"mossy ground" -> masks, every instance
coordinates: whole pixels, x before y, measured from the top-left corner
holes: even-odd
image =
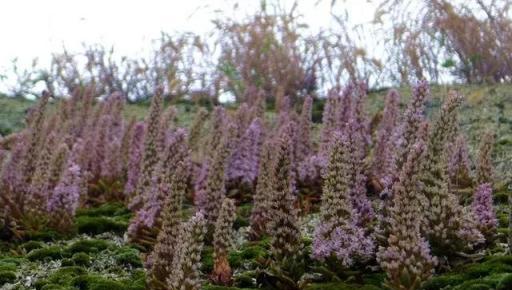
[[[106,204],[96,208],[79,211],[75,223],[76,232],[64,238],[60,237],[49,240],[45,234],[35,235],[30,238],[39,236],[44,238],[9,244],[8,248],[0,257],[0,289],[78,289],[82,290],[91,289],[134,289],[145,289],[145,277],[139,251],[135,248],[125,244],[122,236],[126,230],[130,214],[121,204]]]
[[[129,212],[120,204],[106,204],[99,207],[80,211],[75,224],[78,229],[82,219],[86,218],[97,221],[96,227],[103,230],[88,234],[78,231],[73,235],[49,241],[44,240],[32,240],[4,245],[6,249],[0,257],[0,285],[0,289],[78,289],[82,290],[95,289],[107,289],[111,290],[122,289],[145,289],[145,276],[139,250],[124,242],[123,235],[130,216]],[[499,245],[490,250],[498,254],[488,256],[479,261],[471,263],[467,262],[445,273],[436,276],[425,284],[424,290],[445,289],[512,289],[512,256],[504,255]],[[254,242],[238,239],[235,248],[229,255],[229,261],[234,270],[233,288],[205,284],[204,289],[211,290],[236,290],[260,288],[271,290],[276,288],[262,286],[262,269],[267,261],[269,249],[269,239]],[[321,271],[321,265],[309,260],[306,268],[311,274],[310,278],[313,282],[305,284],[301,289],[312,290],[325,290],[338,289],[342,290],[363,289],[367,290],[382,289],[383,273],[362,269],[352,272],[341,278],[327,275]],[[210,272],[213,266],[212,251],[211,247],[206,247],[203,254],[202,269],[204,273]],[[244,210],[240,210],[238,218],[243,223],[247,216]],[[103,223],[104,219],[116,221],[114,226],[107,226]],[[238,232],[241,236],[245,227],[240,227]],[[502,218],[502,223],[509,222]],[[308,245],[308,239],[303,242]]]

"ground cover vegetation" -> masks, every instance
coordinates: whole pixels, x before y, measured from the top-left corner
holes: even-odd
[[[307,35],[295,13],[272,13],[263,1],[261,11],[243,20],[227,19],[216,20],[219,53],[195,35],[164,36],[152,59],[115,61],[113,54],[100,47],[89,47],[84,54],[56,53],[50,70],[16,71],[19,80],[9,93],[19,97],[0,97],[0,282],[2,289],[218,289],[385,289],[404,290],[427,289],[512,289],[512,98],[510,57],[512,25],[506,13],[508,1],[476,2],[475,6],[439,1],[418,2],[421,19],[410,19],[399,13],[407,9],[406,1],[383,1],[377,10],[375,25],[392,23],[388,60],[374,59],[356,45],[342,18],[336,17],[343,33]],[[47,89],[33,101],[22,98],[41,80]],[[444,68],[461,84],[437,85]],[[227,92],[235,97],[232,102],[219,103],[219,96]],[[382,86],[389,80],[397,89]],[[78,58],[86,56],[86,66]]]

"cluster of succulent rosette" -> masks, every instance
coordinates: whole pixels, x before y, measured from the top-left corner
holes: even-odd
[[[466,140],[457,125],[457,110],[463,98],[455,92],[449,93],[436,119],[430,123],[425,112],[430,96],[428,83],[421,81],[413,88],[412,97],[403,114],[400,110],[400,94],[393,89],[388,93],[379,123],[373,125],[364,107],[367,87],[362,83],[351,83],[345,87],[330,90],[326,99],[320,132],[313,132],[312,111],[314,97],[306,96],[299,113],[286,95],[279,97],[276,115],[270,120],[264,113],[264,99],[254,97],[252,103],[241,104],[235,112],[217,105],[211,113],[200,108],[190,129],[178,127],[174,120],[179,117],[176,108],[167,105],[160,90],[153,96],[148,116],[144,121],[126,120],[123,116],[124,98],[117,93],[98,101],[87,91],[77,91],[71,98],[54,102],[45,93],[27,116],[26,130],[0,139],[0,226],[15,238],[32,229],[28,217],[41,217],[48,226],[60,231],[70,231],[77,208],[112,200],[124,202],[134,213],[126,234],[128,241],[139,245],[143,251],[148,283],[152,289],[200,289],[205,278],[216,284],[230,285],[233,273],[228,257],[233,247],[234,227],[238,203],[247,201],[247,193],[252,202],[247,238],[253,241],[269,238],[269,265],[290,272],[290,261],[304,259],[307,254],[317,263],[343,271],[360,265],[377,264],[387,273],[386,284],[393,289],[418,289],[433,273],[441,261],[447,261],[460,253],[473,251],[494,240],[497,224],[492,200],[493,180],[492,158],[493,134],[489,133],[483,136],[474,174]],[[319,201],[318,223],[313,234],[311,246],[304,242],[301,224],[304,189],[309,186]],[[214,265],[212,273],[200,273],[202,249],[205,244],[214,246]],[[458,194],[465,190],[474,193],[468,202]]]

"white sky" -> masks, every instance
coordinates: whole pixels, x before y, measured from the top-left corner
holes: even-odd
[[[37,56],[42,64],[48,63],[51,52],[60,51],[64,45],[71,51],[80,49],[82,43],[100,43],[107,46],[114,45],[117,52],[123,55],[134,56],[150,48],[152,39],[156,39],[161,31],[171,32],[176,31],[190,31],[202,34],[212,29],[211,20],[215,18],[217,10],[228,11],[228,15],[244,15],[259,8],[259,0],[103,0],[2,0],[0,8],[0,72],[9,67],[12,58],[18,58],[21,65],[27,65]],[[331,26],[333,22],[330,16],[330,0],[299,0],[298,10],[312,29]],[[349,6],[351,13],[350,18],[359,23],[372,19],[372,9],[367,9],[369,4],[364,0],[339,0],[338,6]],[[293,4],[294,0],[280,0],[287,7]],[[232,7],[235,2],[239,2],[239,10],[233,13]]]

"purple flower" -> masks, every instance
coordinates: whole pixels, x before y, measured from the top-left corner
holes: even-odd
[[[144,131],[145,127],[143,122],[140,122],[135,125],[134,133],[131,141],[130,148],[130,152],[128,169],[127,174],[127,179],[124,190],[125,195],[129,197],[130,196],[134,195],[137,188],[137,184],[139,179],[141,167],[141,163],[143,151],[144,141]]]
[[[83,192],[83,180],[80,167],[73,162],[70,161],[61,178],[54,190],[48,201],[47,208],[48,212],[53,212],[63,210],[67,213],[69,217],[73,217],[78,207],[81,195]]]
[[[253,184],[258,174],[260,149],[262,144],[262,123],[260,119],[256,118],[251,123],[251,124],[242,137],[238,145],[230,158],[230,163],[227,170],[227,178],[230,180],[240,180],[242,183]]]
[[[324,174],[324,170],[327,165],[328,158],[325,156],[320,154],[316,154],[310,156],[304,160],[299,164],[298,171],[298,177],[302,182],[307,183],[313,182],[321,178]]]
[[[380,123],[376,134],[377,142],[375,146],[373,155],[374,157],[372,167],[372,174],[380,180],[384,188],[390,188],[396,170],[396,162],[395,158],[396,142],[398,119],[400,111],[399,108],[400,96],[396,90],[390,90],[386,98],[386,102],[381,122]]]
[[[478,186],[474,194],[473,199],[471,206],[472,212],[476,223],[479,230],[487,237],[494,235],[498,224],[495,211],[493,206],[492,191],[492,187],[490,183],[483,183]]]

